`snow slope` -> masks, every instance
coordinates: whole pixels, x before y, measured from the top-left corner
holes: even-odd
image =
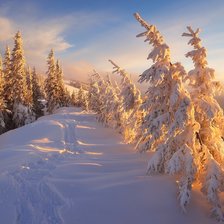
[[[74,90],[75,93],[78,93],[79,89],[68,84],[65,84],[66,89],[68,90],[70,94],[72,94]]]
[[[60,108],[56,114],[43,117],[31,124],[4,134],[0,136],[0,224],[18,224],[55,224],[59,223],[72,224],[150,224],[211,224],[216,222],[209,218],[209,209],[202,195],[198,192],[193,192],[194,196],[187,214],[181,213],[176,200],[176,188],[174,179],[166,176],[145,176],[146,164],[149,154],[139,154],[134,151],[132,146],[123,144],[120,136],[110,129],[105,128],[96,122],[94,114],[83,112],[75,108]]]

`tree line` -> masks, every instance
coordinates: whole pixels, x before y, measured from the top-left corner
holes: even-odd
[[[53,49],[50,52],[47,59],[48,69],[46,73],[46,78],[43,76],[37,73],[35,67],[31,68],[26,64],[21,33],[18,31],[14,38],[14,47],[11,54],[9,46],[6,46],[3,61],[0,56],[0,133],[25,125],[34,121],[39,117],[47,113],[50,114],[56,109],[60,107],[74,105],[87,107],[86,99],[87,99],[85,92],[82,88],[77,92],[69,93],[64,84],[62,68],[58,60],[55,61]]]

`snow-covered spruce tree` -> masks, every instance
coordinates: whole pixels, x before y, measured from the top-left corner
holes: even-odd
[[[55,87],[56,89],[56,93],[57,97],[56,101],[58,101],[59,105],[59,106],[63,107],[64,106],[68,106],[68,95],[65,89],[64,83],[63,80],[63,72],[61,66],[60,67],[59,62],[57,59],[55,71],[57,86]]]
[[[191,94],[195,107],[195,116],[197,121],[200,125],[198,136],[201,146],[199,152],[197,164],[198,170],[198,180],[202,187],[202,191],[206,196],[212,207],[211,209],[212,215],[216,217],[219,221],[224,221],[224,218],[220,198],[220,193],[224,191],[224,144],[223,139],[224,133],[223,124],[224,118],[222,109],[214,97],[216,93],[221,90],[221,84],[213,79],[215,79],[215,71],[207,66],[207,60],[206,49],[201,44],[201,40],[199,37],[199,28],[195,32],[191,27],[187,27],[188,32],[183,34],[183,36],[190,37],[188,44],[192,46],[195,49],[187,53],[186,56],[192,58],[194,65],[194,69],[189,72],[187,78],[189,80],[189,84],[191,88]]]
[[[72,102],[70,93],[68,89],[66,88],[64,88],[64,91],[62,99],[61,97],[62,102],[62,106],[68,107],[71,106]]]
[[[4,76],[2,64],[2,58],[0,54],[0,134],[4,132],[5,128],[4,114],[3,113],[5,109],[4,92],[4,85],[5,81]]]
[[[7,45],[5,52],[3,63],[3,72],[5,81],[4,84],[4,97],[7,109],[12,110],[13,108],[13,89],[12,78],[11,67],[11,63],[10,50],[8,46]]]
[[[33,104],[33,108],[35,115],[36,113],[36,118],[41,117],[39,116],[43,116],[43,107],[44,107],[42,103],[41,102],[42,97],[43,99],[43,94],[42,96],[40,85],[38,81],[38,78],[35,67],[34,66],[32,73],[32,92]]]
[[[4,115],[5,126],[5,130],[9,130],[13,128],[14,128],[14,126],[12,120],[13,99],[13,87],[12,82],[11,63],[11,55],[9,47],[7,45],[5,52],[3,62],[3,68],[4,84],[3,89],[4,87],[3,96],[4,94],[5,108],[6,108],[3,113]]]
[[[71,104],[72,106],[76,106],[77,104],[77,94],[73,89],[73,91],[71,95]]]
[[[78,105],[76,106],[81,107],[82,107],[84,103],[85,97],[85,93],[82,85],[81,85],[78,92],[78,96],[77,101]]]
[[[95,107],[96,109],[95,113],[96,112],[98,114],[97,119],[99,122],[104,123],[104,113],[103,113],[105,106],[106,100],[106,96],[105,91],[106,93],[107,83],[102,77],[99,73],[94,70],[94,72],[92,76],[94,76],[94,78],[96,81],[96,83],[98,91],[95,92],[96,96],[97,99],[98,97],[97,104],[99,104]]]
[[[94,72],[91,76],[90,79],[90,83],[88,93],[89,109],[94,111],[97,112],[100,110],[100,106],[101,106],[99,99],[99,89],[98,82],[100,78],[99,74],[95,71]]]
[[[101,105],[99,119],[105,126],[111,127],[119,130],[120,132],[121,122],[121,118],[122,102],[117,94],[117,90],[114,87],[110,79],[110,76],[108,75],[106,80],[100,84],[100,96],[101,94],[103,95],[100,100],[101,100],[102,104]]]
[[[135,85],[130,78],[130,77],[124,69],[122,69],[116,64],[111,60],[108,61],[115,67],[113,67],[114,69],[113,73],[116,73],[120,75],[122,79],[121,80],[121,90],[119,94],[119,98],[121,99],[122,103],[122,107],[120,116],[121,118],[121,132],[124,136],[125,142],[129,143],[134,142],[137,134],[138,126],[140,125],[142,112],[139,110],[140,106],[142,103],[140,91],[137,89]]]
[[[86,93],[84,93],[83,101],[82,108],[83,110],[88,111],[89,111],[89,101],[88,94]]]
[[[47,110],[49,114],[53,113],[53,111],[59,107],[58,97],[57,93],[57,88],[58,82],[57,84],[56,70],[55,63],[54,54],[53,50],[51,50],[48,56],[47,63],[48,64],[47,77],[45,81],[45,88],[47,103]]]
[[[107,100],[109,89],[108,87],[110,83],[109,77],[107,75],[107,80],[103,79],[100,75],[98,81],[99,91],[99,97],[100,107],[98,113],[98,121],[105,125],[106,127],[108,124],[108,120],[109,114],[106,112],[108,111],[107,104],[108,98]]]
[[[26,102],[31,108],[33,105],[33,93],[32,78],[32,73],[30,68],[29,65],[26,69],[26,83],[27,87],[26,98]]]
[[[167,173],[172,175],[177,174],[179,188],[178,197],[181,208],[184,212],[190,200],[192,184],[196,178],[197,170],[196,166],[198,158],[198,152],[200,148],[199,140],[197,135],[200,125],[195,121],[194,106],[190,96],[183,86],[183,81],[186,77],[186,73],[183,67],[178,63],[173,64],[170,60],[170,50],[168,46],[164,41],[162,36],[154,25],[150,25],[145,21],[136,12],[135,17],[146,30],[146,31],[138,35],[137,37],[145,36],[147,40],[153,47],[147,59],[152,59],[154,64],[141,75],[140,82],[149,82],[149,87],[147,93],[148,96],[143,105],[146,114],[141,127],[142,133],[142,137],[139,142],[139,150],[142,152],[150,150],[155,151],[152,157],[149,161],[147,170],[148,174],[157,173]]]
[[[108,114],[110,115],[108,125],[113,128],[118,130],[121,134],[122,133],[124,129],[123,124],[123,104],[122,106],[123,101],[120,99],[120,95],[118,95],[117,85],[114,86],[110,84],[109,83],[107,93],[108,95],[106,103],[106,105],[108,109]]]
[[[26,77],[24,53],[22,43],[22,38],[20,32],[17,32],[15,36],[15,43],[13,51],[12,50],[11,65],[12,84],[13,90],[12,94],[13,102],[13,108],[12,112],[13,116],[13,122],[16,128],[32,122],[36,119],[30,107],[26,101],[27,91]]]

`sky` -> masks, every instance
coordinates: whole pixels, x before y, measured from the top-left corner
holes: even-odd
[[[44,74],[47,69],[46,60],[48,53],[52,47],[55,51],[55,57],[60,60],[63,68],[65,77],[70,79],[86,81],[92,73],[93,69],[103,73],[111,73],[113,67],[108,61],[110,58],[123,68],[135,79],[145,70],[151,66],[152,62],[147,59],[151,47],[140,38],[136,38],[136,35],[144,30],[137,22],[133,16],[133,12],[139,12],[144,19],[151,24],[155,25],[164,37],[166,43],[170,46],[171,52],[171,58],[173,62],[181,62],[185,67],[187,71],[191,69],[193,65],[190,59],[185,57],[185,54],[192,49],[188,44],[188,38],[180,36],[186,30],[186,26],[190,25],[194,28],[200,28],[202,43],[207,49],[208,59],[208,65],[216,70],[218,79],[224,81],[224,0],[149,0],[115,0],[111,1],[107,0],[37,0],[10,0],[4,1],[0,0],[0,45],[1,53],[4,54],[5,46],[8,45],[13,49],[13,37],[19,29],[22,34],[26,60],[30,66],[36,66],[37,70]]]

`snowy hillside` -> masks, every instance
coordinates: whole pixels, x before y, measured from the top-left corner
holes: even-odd
[[[116,224],[146,224],[150,223],[155,224],[200,224],[211,224],[216,222],[209,218],[209,209],[205,200],[199,192],[193,192],[194,196],[187,214],[182,214],[175,199],[176,187],[172,178],[164,176],[145,176],[145,169],[149,154],[140,154],[135,152],[132,146],[122,143],[121,137],[112,130],[103,127],[95,121],[95,114],[83,112],[76,108],[62,108],[55,114],[43,117],[33,123],[6,133],[0,136],[0,211],[1,223],[6,224],[18,223],[23,224],[55,224],[59,223],[72,224]]]
[[[70,94],[72,94],[74,90],[75,93],[78,93],[79,89],[68,84],[65,84],[66,89],[68,90]]]

